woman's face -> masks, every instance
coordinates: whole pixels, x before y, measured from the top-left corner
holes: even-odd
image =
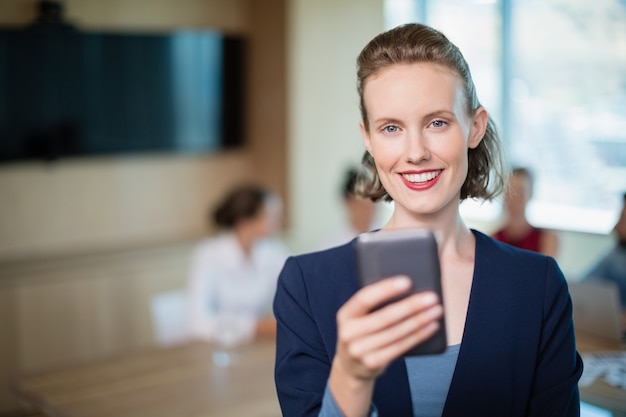
[[[345,203],[352,228],[359,233],[368,232],[373,225],[377,207],[375,203],[369,199],[358,197],[354,195],[350,195],[345,198]]]
[[[531,197],[532,191],[531,179],[527,176],[522,174],[515,174],[509,178],[508,187],[505,197],[504,204],[507,213],[512,217],[524,217],[525,213],[526,207]]]
[[[258,238],[263,238],[272,236],[277,234],[281,230],[282,210],[282,201],[277,197],[272,196],[268,197],[263,206],[255,216],[249,219],[242,221],[254,237]]]
[[[365,145],[374,159],[381,182],[395,202],[395,215],[411,217],[436,214],[447,209],[457,211],[460,197],[460,190],[466,178],[468,169],[468,148],[476,148],[482,139],[487,125],[487,114],[481,107],[472,117],[466,114],[466,101],[462,83],[458,76],[446,68],[428,63],[397,64],[384,69],[366,82],[363,95],[369,122],[368,128],[360,125]]]

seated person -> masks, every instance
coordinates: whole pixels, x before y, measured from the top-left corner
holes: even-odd
[[[558,250],[559,241],[558,236],[554,232],[547,230],[533,227],[528,221],[526,217],[526,208],[528,203],[532,197],[533,189],[533,180],[531,172],[527,168],[517,167],[512,172],[510,176],[504,202],[505,215],[506,215],[505,223],[502,228],[495,232],[493,237],[502,242],[521,248],[541,253],[549,256],[556,257]]]
[[[613,249],[598,261],[585,275],[583,279],[590,280],[603,280],[615,282],[619,289],[621,306],[624,312],[624,325],[626,329],[626,193],[624,193],[624,199],[620,215],[616,224],[613,229],[617,241]]]
[[[276,325],[271,312],[271,304],[278,275],[288,255],[286,248],[275,236],[280,228],[281,202],[278,196],[261,187],[251,186],[241,186],[228,193],[212,214],[213,222],[222,229],[216,236],[208,238],[198,244],[193,254],[188,280],[189,322],[192,337],[229,344],[236,344],[250,341],[257,336],[274,336]]]
[[[351,240],[361,233],[368,232],[372,230],[375,217],[377,213],[377,204],[369,199],[362,198],[356,194],[355,189],[358,175],[358,171],[354,168],[350,168],[346,173],[342,189],[342,199],[347,219],[342,227],[334,232],[331,236],[325,239],[320,246],[323,249],[343,244]]]

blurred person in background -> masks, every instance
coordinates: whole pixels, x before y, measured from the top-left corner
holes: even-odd
[[[282,203],[280,197],[265,188],[252,185],[244,185],[231,190],[211,213],[212,220],[220,229],[217,235],[206,239],[198,244],[193,253],[188,278],[189,322],[192,337],[230,345],[245,343],[258,337],[275,335],[276,324],[271,312],[271,301],[274,295],[277,277],[289,252],[277,236],[280,229],[282,214]]]
[[[342,189],[342,202],[345,209],[346,220],[340,229],[324,240],[320,246],[321,249],[329,248],[343,244],[351,240],[359,234],[372,230],[375,218],[377,214],[377,204],[369,199],[358,196],[355,191],[355,186],[359,174],[357,168],[351,168],[346,171]]]
[[[624,193],[621,212],[617,222],[613,229],[617,241],[613,249],[600,259],[584,276],[584,280],[591,280],[610,281],[616,283],[619,290],[621,306],[624,313],[623,316],[624,327],[626,330],[626,193]]]
[[[559,239],[556,233],[549,230],[537,228],[530,224],[526,216],[526,209],[528,204],[532,197],[533,191],[533,179],[532,174],[528,168],[520,167],[516,167],[512,171],[509,179],[504,201],[505,219],[504,225],[494,233],[493,237],[502,242],[521,248],[541,253],[548,256],[556,257],[559,245]]]

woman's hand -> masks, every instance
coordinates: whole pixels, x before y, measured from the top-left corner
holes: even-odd
[[[369,409],[375,379],[387,368],[389,364],[411,348],[431,337],[439,327],[438,321],[444,312],[436,294],[432,292],[424,292],[412,295],[374,311],[374,308],[409,291],[412,282],[406,276],[396,276],[364,287],[351,297],[339,310],[337,315],[338,335],[337,349],[331,370],[329,386],[337,404],[346,416],[366,416]]]

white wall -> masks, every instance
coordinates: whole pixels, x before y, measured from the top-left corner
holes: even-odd
[[[288,239],[291,247],[297,252],[309,250],[330,234],[342,221],[343,215],[339,194],[344,171],[348,164],[359,164],[363,149],[359,131],[358,96],[356,90],[356,58],[360,51],[373,36],[384,29],[383,12],[383,0],[290,0],[288,14],[288,43],[289,137],[290,146],[288,163],[290,199],[292,216]]]

